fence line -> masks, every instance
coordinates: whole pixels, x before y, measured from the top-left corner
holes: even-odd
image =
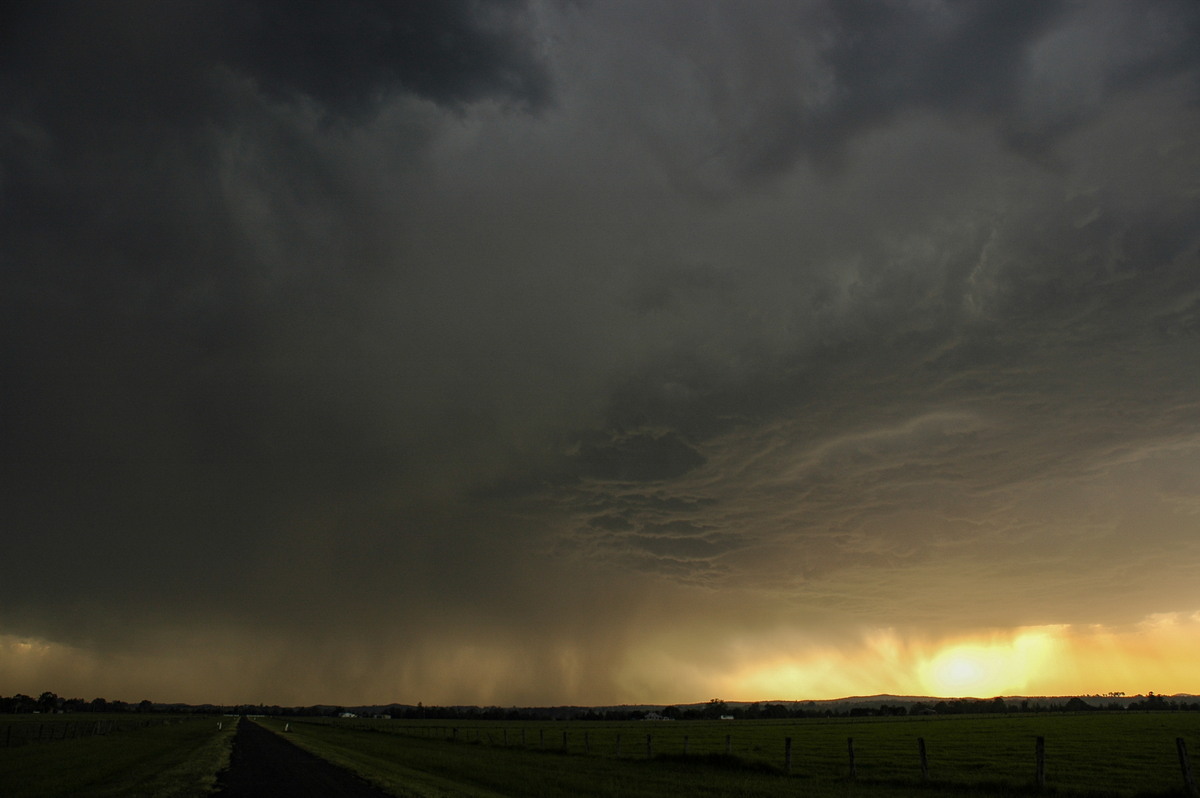
[[[83,719],[46,721],[20,720],[9,721],[3,724],[4,729],[0,737],[0,748],[7,748],[36,743],[57,742],[112,734],[153,725],[164,725],[176,722],[182,722],[186,718],[170,719],[115,719],[110,718],[101,720]]]

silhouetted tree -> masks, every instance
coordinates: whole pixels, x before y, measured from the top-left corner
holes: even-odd
[[[789,714],[787,708],[782,704],[775,703],[763,706],[760,711],[760,717],[766,719],[778,719],[787,718]]]
[[[701,713],[705,718],[712,719],[717,719],[723,715],[729,714],[727,703],[720,699],[714,698],[706,704]]]
[[[1156,695],[1152,690],[1143,701],[1133,702],[1127,707],[1131,710],[1152,711],[1158,711],[1174,709],[1178,709],[1179,705],[1173,702],[1168,702],[1164,696]]]
[[[41,694],[37,701],[37,706],[40,711],[47,714],[56,712],[58,708],[59,697],[54,692],[46,691]]]

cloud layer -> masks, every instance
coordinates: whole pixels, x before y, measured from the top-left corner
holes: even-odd
[[[925,641],[1028,626],[1132,624],[1154,613],[1195,612],[1200,434],[1198,215],[1200,200],[1200,12],[1189,2],[1058,4],[440,3],[436,4],[12,4],[0,22],[0,307],[4,385],[0,432],[7,573],[0,585],[0,634],[52,650],[92,675],[110,661],[164,663],[163,698],[285,701],[415,700],[552,703],[656,700],[677,681],[653,670],[669,642],[673,668],[717,650],[686,684],[724,687],[745,650],[812,663],[811,651],[858,650],[882,628]],[[210,676],[180,666],[175,640],[187,651],[232,646]]]

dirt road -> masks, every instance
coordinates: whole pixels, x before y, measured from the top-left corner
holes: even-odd
[[[389,794],[371,785],[356,775],[333,765],[301,749],[244,717],[239,723],[233,746],[230,767],[219,775],[217,796],[224,798],[260,798],[277,795],[295,798],[393,798]]]

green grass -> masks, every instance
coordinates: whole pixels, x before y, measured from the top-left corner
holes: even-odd
[[[1177,736],[1189,741],[1193,773],[1200,773],[1200,713],[1121,713],[1077,715],[1026,715],[772,721],[633,723],[538,723],[342,720],[314,723],[292,721],[290,739],[402,796],[719,795],[768,796],[797,794],[835,795],[1028,794],[1034,790],[1036,736],[1046,738],[1046,791],[1061,795],[1147,796],[1181,794],[1183,783],[1174,743]],[[930,782],[922,782],[916,738],[925,739]],[[857,779],[851,780],[846,741],[854,737]],[[784,739],[792,738],[791,774],[784,773]],[[646,758],[646,734],[653,735],[653,759]],[[282,719],[267,726],[282,730]],[[727,734],[730,738],[730,756],[725,755]],[[621,735],[620,757],[615,743]]]
[[[147,725],[134,727],[103,736],[30,743],[0,750],[0,794],[8,798],[51,798],[55,796],[142,796],[160,798],[192,798],[209,794],[215,785],[216,774],[228,764],[235,722],[229,718],[222,719],[224,728],[218,731],[216,718],[156,718]]]
[[[767,768],[748,766],[741,762],[717,763],[696,759],[692,761],[655,760],[650,762],[568,754],[357,731],[332,725],[293,723],[288,739],[324,758],[356,772],[395,795],[417,798],[508,798],[515,795],[548,798],[603,795],[642,798],[667,795],[760,798],[778,797],[789,780]],[[283,720],[264,723],[278,732],[283,726]]]

